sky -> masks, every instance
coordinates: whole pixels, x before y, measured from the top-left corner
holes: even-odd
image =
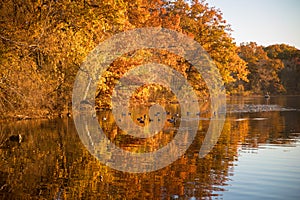
[[[211,7],[215,7],[220,9],[223,14],[223,18],[230,24],[233,31],[231,34],[237,45],[243,42],[248,42],[252,41],[260,45],[266,46],[274,44],[280,44],[282,43],[290,45],[300,49],[300,0],[205,0]]]

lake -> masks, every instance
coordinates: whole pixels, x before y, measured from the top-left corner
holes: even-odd
[[[115,170],[99,162],[86,148],[81,141],[78,135],[72,118],[45,120],[32,120],[5,122],[0,123],[1,139],[0,154],[1,158],[0,169],[0,196],[4,199],[296,199],[300,199],[300,96],[284,96],[267,99],[260,97],[232,97],[227,99],[227,114],[223,129],[217,143],[205,157],[199,159],[199,151],[212,116],[209,112],[202,114],[196,137],[188,150],[173,163],[161,169],[146,173],[132,173]],[[118,127],[115,119],[109,111],[98,113],[98,120],[101,127],[107,136],[115,145],[128,151],[142,152],[154,152],[170,142],[175,137],[178,125],[183,122],[170,123],[166,122],[162,131],[149,139],[137,139],[127,135]],[[131,109],[133,119],[144,115],[144,108]],[[171,105],[168,109],[172,113],[178,112],[176,105]],[[22,135],[22,140],[19,144],[18,139],[10,136]]]

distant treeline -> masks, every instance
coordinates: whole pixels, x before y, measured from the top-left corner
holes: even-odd
[[[300,94],[300,50],[285,44],[280,44],[271,45],[267,47],[259,46],[255,42],[251,42],[246,44],[241,44],[240,48],[239,55],[243,60],[247,62],[247,67],[250,72],[248,76],[248,83],[244,82],[240,88],[243,91],[248,91],[252,93],[259,94],[265,93],[278,94]]]
[[[171,29],[185,34],[200,43],[213,59],[221,74],[227,89],[228,94],[263,94],[267,92],[274,94],[300,94],[299,77],[299,49],[286,45],[273,45],[265,48],[254,43],[243,44],[239,47],[235,44],[230,34],[231,30],[230,25],[222,18],[222,14],[219,10],[212,8],[204,1],[193,0],[188,3],[182,0],[175,1],[149,0],[132,1],[128,0],[105,0],[101,1],[87,0],[75,1],[63,0],[59,1],[3,0],[0,5],[0,119],[21,114],[36,117],[50,116],[64,113],[70,110],[73,82],[81,64],[90,51],[102,41],[119,32],[144,27],[161,27]],[[151,60],[173,67],[183,75],[191,84],[200,96],[208,96],[207,89],[200,75],[182,58],[164,51],[140,50],[122,56],[113,63],[99,81],[99,87],[96,94],[97,107],[109,107],[112,88],[123,74],[132,67],[142,64]],[[155,100],[154,93],[164,94],[166,99],[173,99],[173,94],[165,88],[158,85],[151,85],[143,88],[132,96],[134,100]]]

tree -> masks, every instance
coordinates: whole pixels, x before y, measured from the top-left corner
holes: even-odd
[[[236,82],[235,86],[240,81],[247,81],[247,74],[249,73],[246,66],[246,63],[237,56],[237,48],[232,39],[230,35],[231,28],[222,17],[222,13],[214,8],[210,8],[204,1],[200,1],[194,0],[189,10],[185,11],[181,19],[181,26],[184,32],[191,33],[194,37],[196,41],[198,41],[209,54],[214,61],[220,72],[222,76],[224,81],[228,86],[231,84]]]
[[[130,23],[137,27],[144,27],[155,26],[162,27],[178,31],[188,35],[200,43],[213,59],[221,74],[223,79],[227,86],[228,90],[232,91],[238,87],[241,83],[248,81],[247,76],[249,72],[246,66],[246,62],[241,59],[237,54],[237,48],[230,35],[231,28],[222,17],[222,13],[214,8],[210,8],[205,1],[192,1],[190,5],[185,1],[181,0],[175,1],[166,1],[158,0],[152,1],[142,0],[132,3],[128,2],[129,6],[128,13]],[[186,72],[191,72],[191,70],[187,70]]]
[[[79,2],[63,0],[58,2],[50,1],[32,1],[28,0],[22,1],[15,0],[13,1],[2,1],[0,8],[0,16],[2,20],[0,27],[0,44],[1,48],[0,57],[0,85],[1,89],[0,96],[0,112],[5,115],[23,112],[32,115],[44,116],[48,114],[62,113],[70,106],[72,87],[76,73],[87,54],[101,41],[115,33],[127,29],[128,24],[125,12],[127,5],[121,1],[116,2],[112,0],[102,1],[96,4],[92,1],[83,1]]]
[[[249,77],[249,84],[246,84],[246,88],[251,91],[257,94],[263,94],[268,92],[275,93],[281,93],[286,92],[280,80],[278,75],[279,71],[283,68],[283,63],[278,59],[272,59],[268,57],[267,52],[264,51],[263,47],[258,45],[255,42],[251,42],[247,44],[241,44],[240,49],[240,57],[248,63],[248,68],[250,72]]]
[[[229,91],[233,91],[242,83],[246,81],[248,72],[245,62],[237,56],[237,48],[230,35],[230,27],[222,17],[222,13],[214,8],[210,8],[204,1],[192,1],[190,4],[182,0],[174,1],[160,0],[116,1],[112,0],[96,1],[89,0],[75,1],[64,0],[59,1],[3,0],[0,5],[0,50],[0,113],[4,116],[22,113],[33,116],[41,116],[64,113],[70,107],[72,88],[75,76],[81,64],[90,51],[102,41],[116,33],[134,28],[145,27],[163,27],[184,33],[198,41],[210,55],[215,62]],[[148,50],[143,50],[134,55],[132,60],[129,54],[123,56],[120,60],[113,63],[110,70],[111,74],[106,77],[113,82],[100,82],[98,91],[101,97],[102,92],[107,94],[112,90],[105,86],[113,87],[117,79],[121,77],[124,72],[132,67],[145,62],[149,58],[156,60],[171,66],[187,78],[199,93],[205,94],[205,83],[198,74],[194,73],[191,66],[183,58],[160,51],[152,52]]]
[[[299,94],[300,90],[300,85],[299,81],[300,75],[300,50],[294,47],[284,44],[277,44],[275,45],[271,45],[267,47],[264,48],[270,58],[275,59],[279,59],[283,62],[284,66],[280,71],[279,74],[280,79],[288,94]]]

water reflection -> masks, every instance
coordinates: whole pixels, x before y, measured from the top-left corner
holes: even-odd
[[[210,121],[201,119],[196,138],[186,153],[171,165],[155,172],[136,174],[126,173],[114,170],[98,162],[86,149],[76,133],[72,119],[64,119],[10,122],[0,123],[1,139],[0,154],[1,158],[0,171],[0,196],[4,199],[26,199],[31,198],[44,199],[179,199],[226,198],[230,199],[243,196],[250,198],[274,198],[279,195],[295,198],[299,198],[299,193],[296,187],[300,180],[299,159],[300,114],[298,110],[278,110],[262,112],[238,112],[228,113],[222,134],[212,151],[203,158],[199,158],[198,154]],[[102,112],[99,116],[99,123],[109,138],[117,145],[122,148],[140,150],[143,146],[145,151],[153,151],[171,141],[176,131],[176,125],[166,123],[164,132],[146,140],[135,140],[130,136],[125,135],[116,125],[113,118],[109,112]],[[270,98],[269,105],[278,105],[282,107],[300,109],[299,98],[292,97],[286,98]],[[267,105],[264,98],[245,98],[241,99],[230,99],[229,104],[253,105]],[[22,143],[13,142],[8,146],[10,136],[22,134]],[[143,115],[143,109],[135,112],[131,111],[134,118]],[[279,186],[272,196],[269,192],[274,186],[282,185],[282,190]],[[173,113],[178,112],[177,108],[169,108]],[[209,114],[200,117],[210,118]]]

